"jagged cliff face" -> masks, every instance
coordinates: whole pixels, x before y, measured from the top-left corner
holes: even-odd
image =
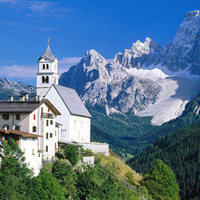
[[[147,106],[154,103],[158,97],[161,90],[161,87],[154,81],[131,76],[127,71],[127,70],[114,60],[109,63],[98,53],[94,50],[90,50],[85,54],[80,62],[75,66],[71,67],[69,71],[65,73],[63,73],[59,81],[59,84],[74,88],[78,93],[84,102],[89,101],[92,106],[97,104],[106,107],[108,112],[110,109],[114,109],[123,113],[140,110],[144,109]]]
[[[200,75],[200,43],[199,39],[200,35],[200,13],[199,11],[195,11],[193,12],[187,12],[184,17],[184,19],[182,23],[179,27],[177,32],[172,42],[168,43],[163,49],[165,56],[163,60],[163,65],[165,65],[169,70],[174,71],[182,70],[188,68],[189,68],[192,74],[196,74]]]
[[[98,53],[94,50],[88,51],[77,65],[71,67],[69,71],[60,76],[59,84],[74,88],[79,94],[83,101],[89,101],[92,106],[97,104],[105,107],[108,114],[111,112],[122,112],[120,113],[132,112],[142,116],[153,116],[152,123],[159,125],[180,115],[184,109],[187,102],[193,99],[199,90],[199,78],[191,75],[200,75],[200,15],[199,11],[186,12],[183,23],[179,27],[176,35],[174,39],[163,47],[160,47],[158,44],[147,37],[144,43],[138,40],[130,49],[125,49],[123,53],[118,53],[112,61],[108,62]],[[179,72],[184,72],[184,76]]]

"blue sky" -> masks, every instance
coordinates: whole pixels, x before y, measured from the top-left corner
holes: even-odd
[[[144,42],[145,38],[149,37],[162,46],[172,40],[175,35],[179,25],[183,20],[185,12],[200,9],[200,0],[120,0],[62,0],[58,1],[52,0],[35,1],[29,0],[0,0],[0,79],[5,77],[10,80],[35,85],[36,81],[37,61],[41,53],[45,51],[47,44],[47,38],[50,37],[50,46],[52,53],[56,53],[59,63],[59,73],[67,71],[69,67],[77,63],[87,50],[94,49],[107,59],[112,59],[117,52],[122,52],[126,48],[131,48],[132,44],[138,40]]]

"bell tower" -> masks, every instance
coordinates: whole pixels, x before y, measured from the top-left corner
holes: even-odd
[[[51,86],[53,84],[58,84],[58,80],[59,76],[57,72],[58,68],[58,61],[57,59],[52,53],[49,46],[49,38],[48,38],[46,51],[44,53],[38,60],[38,73],[36,73],[37,75],[37,95],[42,97],[43,98],[46,94],[48,90]]]

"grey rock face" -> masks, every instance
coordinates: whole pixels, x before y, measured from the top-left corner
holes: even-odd
[[[124,67],[128,68],[126,69],[135,68],[140,69],[140,68],[144,63],[147,67],[150,65],[154,63],[159,53],[162,49],[160,46],[149,38],[147,37],[144,43],[138,40],[135,44],[134,42],[133,45],[131,48],[132,49],[125,49],[123,55],[122,53],[118,53],[115,57],[114,60],[117,64],[118,63]]]
[[[175,36],[172,42],[171,42],[164,47],[163,50],[166,55],[163,61],[163,65],[164,65],[171,71],[176,71],[183,70],[189,67],[192,74],[195,74],[200,75],[200,68],[199,70],[200,65],[199,44],[200,44],[199,40],[200,32],[200,13],[199,11],[196,11],[192,12],[188,12],[185,14],[183,22],[181,23]]]
[[[151,80],[147,79],[142,79],[138,77],[134,77],[129,75],[126,70],[127,66],[124,67],[117,61],[115,59],[109,63],[99,54],[94,50],[90,50],[85,54],[80,62],[75,66],[71,67],[69,71],[65,73],[63,73],[59,80],[59,84],[69,87],[74,88],[84,102],[89,101],[92,106],[96,105],[100,105],[108,108],[113,108],[123,113],[130,112],[128,111],[136,112],[143,109],[149,105],[154,103],[158,97],[161,90],[161,87],[155,82]]]
[[[147,37],[144,43],[140,41],[135,42],[130,49],[125,49],[123,53],[118,53],[111,62],[107,62],[101,55],[94,50],[88,51],[77,65],[71,67],[69,71],[61,75],[59,82],[59,84],[75,89],[84,102],[89,101],[91,105],[97,105],[105,106],[108,112],[114,109],[120,112],[125,113],[131,111],[136,113],[155,103],[161,94],[162,89],[155,79],[144,78],[130,75],[130,70],[141,69],[148,68],[151,64],[151,69],[161,65],[170,71],[175,72],[188,69],[190,74],[200,75],[200,11],[195,11],[193,12],[187,12],[182,23],[179,27],[174,39],[163,47],[160,47],[158,44]]]
[[[6,89],[11,89],[18,92],[34,93],[36,90],[37,89],[33,86],[28,85],[21,82],[17,83],[13,81],[10,81],[6,78],[1,78],[0,81],[0,87]]]

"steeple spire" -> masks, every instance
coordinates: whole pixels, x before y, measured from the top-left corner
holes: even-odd
[[[40,57],[38,61],[40,61],[42,59],[49,59],[50,61],[54,61],[55,59],[55,57],[52,53],[49,46],[50,39],[48,36],[47,41],[47,48],[43,55]]]

